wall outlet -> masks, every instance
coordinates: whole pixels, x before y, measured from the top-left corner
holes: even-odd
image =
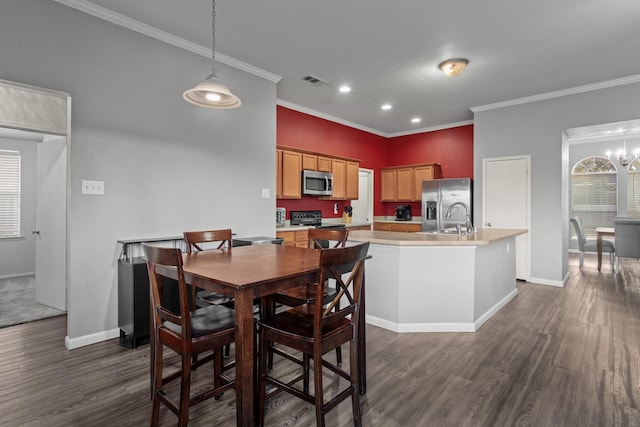
[[[104,181],[98,181],[82,180],[82,194],[104,195]]]

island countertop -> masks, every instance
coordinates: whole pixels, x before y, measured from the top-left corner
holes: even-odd
[[[477,246],[488,245],[503,240],[527,233],[527,229],[511,229],[485,228],[473,233],[464,235],[423,232],[412,233],[381,231],[368,231],[364,230],[350,231],[348,239],[352,241],[368,242],[386,245],[401,246]]]

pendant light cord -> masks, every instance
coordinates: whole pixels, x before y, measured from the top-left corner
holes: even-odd
[[[217,75],[215,67],[215,49],[216,45],[215,36],[215,19],[216,15],[215,8],[215,0],[212,0],[212,31],[211,35],[212,39],[212,53],[211,57],[212,61],[211,68],[211,73],[209,77],[207,78],[217,78]]]

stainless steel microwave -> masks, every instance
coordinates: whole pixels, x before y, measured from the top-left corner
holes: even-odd
[[[332,173],[326,172],[321,172],[309,170],[302,170],[302,193],[305,195],[319,195],[317,196],[331,195],[333,188],[333,177]]]

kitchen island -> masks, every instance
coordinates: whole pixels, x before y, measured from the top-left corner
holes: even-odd
[[[370,241],[369,254],[373,256],[366,266],[366,322],[397,332],[474,332],[501,308],[517,295],[515,268],[515,237],[528,231],[524,230],[488,228],[466,235],[426,233],[405,233],[381,231],[354,231],[349,234],[349,241],[358,242]]]

